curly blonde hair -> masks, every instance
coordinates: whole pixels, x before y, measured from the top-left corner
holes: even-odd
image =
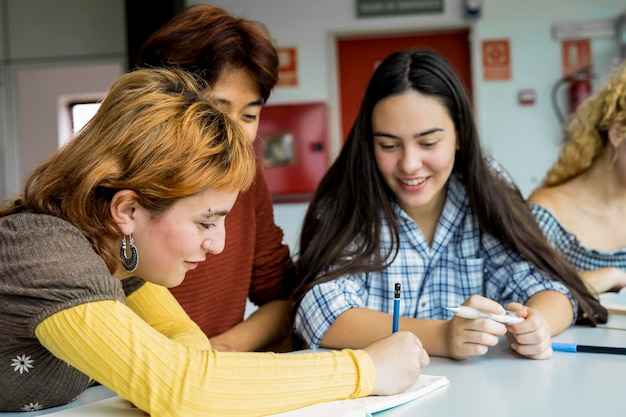
[[[565,143],[562,148],[557,162],[551,167],[542,183],[542,187],[552,187],[563,183],[574,177],[589,168],[608,143],[608,131],[613,123],[626,121],[626,61],[617,67],[612,77],[593,95],[583,102],[563,127],[565,139]],[[619,132],[620,142],[626,135],[626,123],[622,123]]]

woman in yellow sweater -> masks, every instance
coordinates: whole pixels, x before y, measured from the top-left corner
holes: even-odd
[[[249,187],[255,175],[254,153],[240,127],[221,112],[210,99],[201,97],[205,84],[180,70],[145,69],[123,75],[112,87],[96,115],[80,133],[29,176],[18,199],[0,208],[0,364],[0,411],[30,411],[71,402],[95,380],[154,416],[252,416],[280,412],[321,401],[398,392],[412,384],[429,360],[417,337],[399,332],[363,349],[300,354],[248,353],[219,352],[212,350],[208,339],[190,319],[166,288],[175,286],[210,253],[222,252],[225,242],[224,220],[239,192]]]

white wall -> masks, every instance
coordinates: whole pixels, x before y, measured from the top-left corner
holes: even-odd
[[[11,60],[18,60],[49,58],[61,58],[85,56],[100,56],[108,54],[116,54],[125,52],[126,38],[124,0],[1,0],[7,4],[7,23],[9,36],[8,43]]]
[[[110,85],[122,72],[126,65],[126,33],[124,0],[1,0],[0,15],[1,50],[0,73],[0,181],[0,198],[10,197],[18,191],[26,174],[56,149],[59,140],[58,103],[61,96],[71,94],[100,94],[107,91]]]
[[[25,176],[59,147],[59,135],[62,130],[59,125],[66,107],[65,97],[72,97],[77,98],[90,94],[94,99],[103,98],[111,85],[124,71],[121,63],[88,63],[90,64],[50,66],[18,69],[15,73],[16,88],[18,100],[17,105],[17,126],[20,137],[21,161],[21,175]],[[65,136],[69,132],[65,129]]]

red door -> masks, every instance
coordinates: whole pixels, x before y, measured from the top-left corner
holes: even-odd
[[[340,118],[342,137],[345,140],[357,114],[364,91],[371,76],[377,64],[388,55],[393,52],[414,47],[423,47],[436,50],[446,57],[452,64],[464,84],[471,99],[471,68],[469,38],[469,29],[456,29],[443,32],[424,33],[393,36],[338,37],[336,41],[338,57],[339,89],[341,108],[341,118]]]

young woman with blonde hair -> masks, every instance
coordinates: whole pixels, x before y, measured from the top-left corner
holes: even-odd
[[[599,293],[626,287],[626,228],[622,227],[626,213],[626,114],[626,63],[622,63],[595,94],[582,103],[564,126],[564,142],[559,158],[548,172],[539,189],[535,190],[528,200],[539,223],[552,245],[572,263],[593,292]]]

